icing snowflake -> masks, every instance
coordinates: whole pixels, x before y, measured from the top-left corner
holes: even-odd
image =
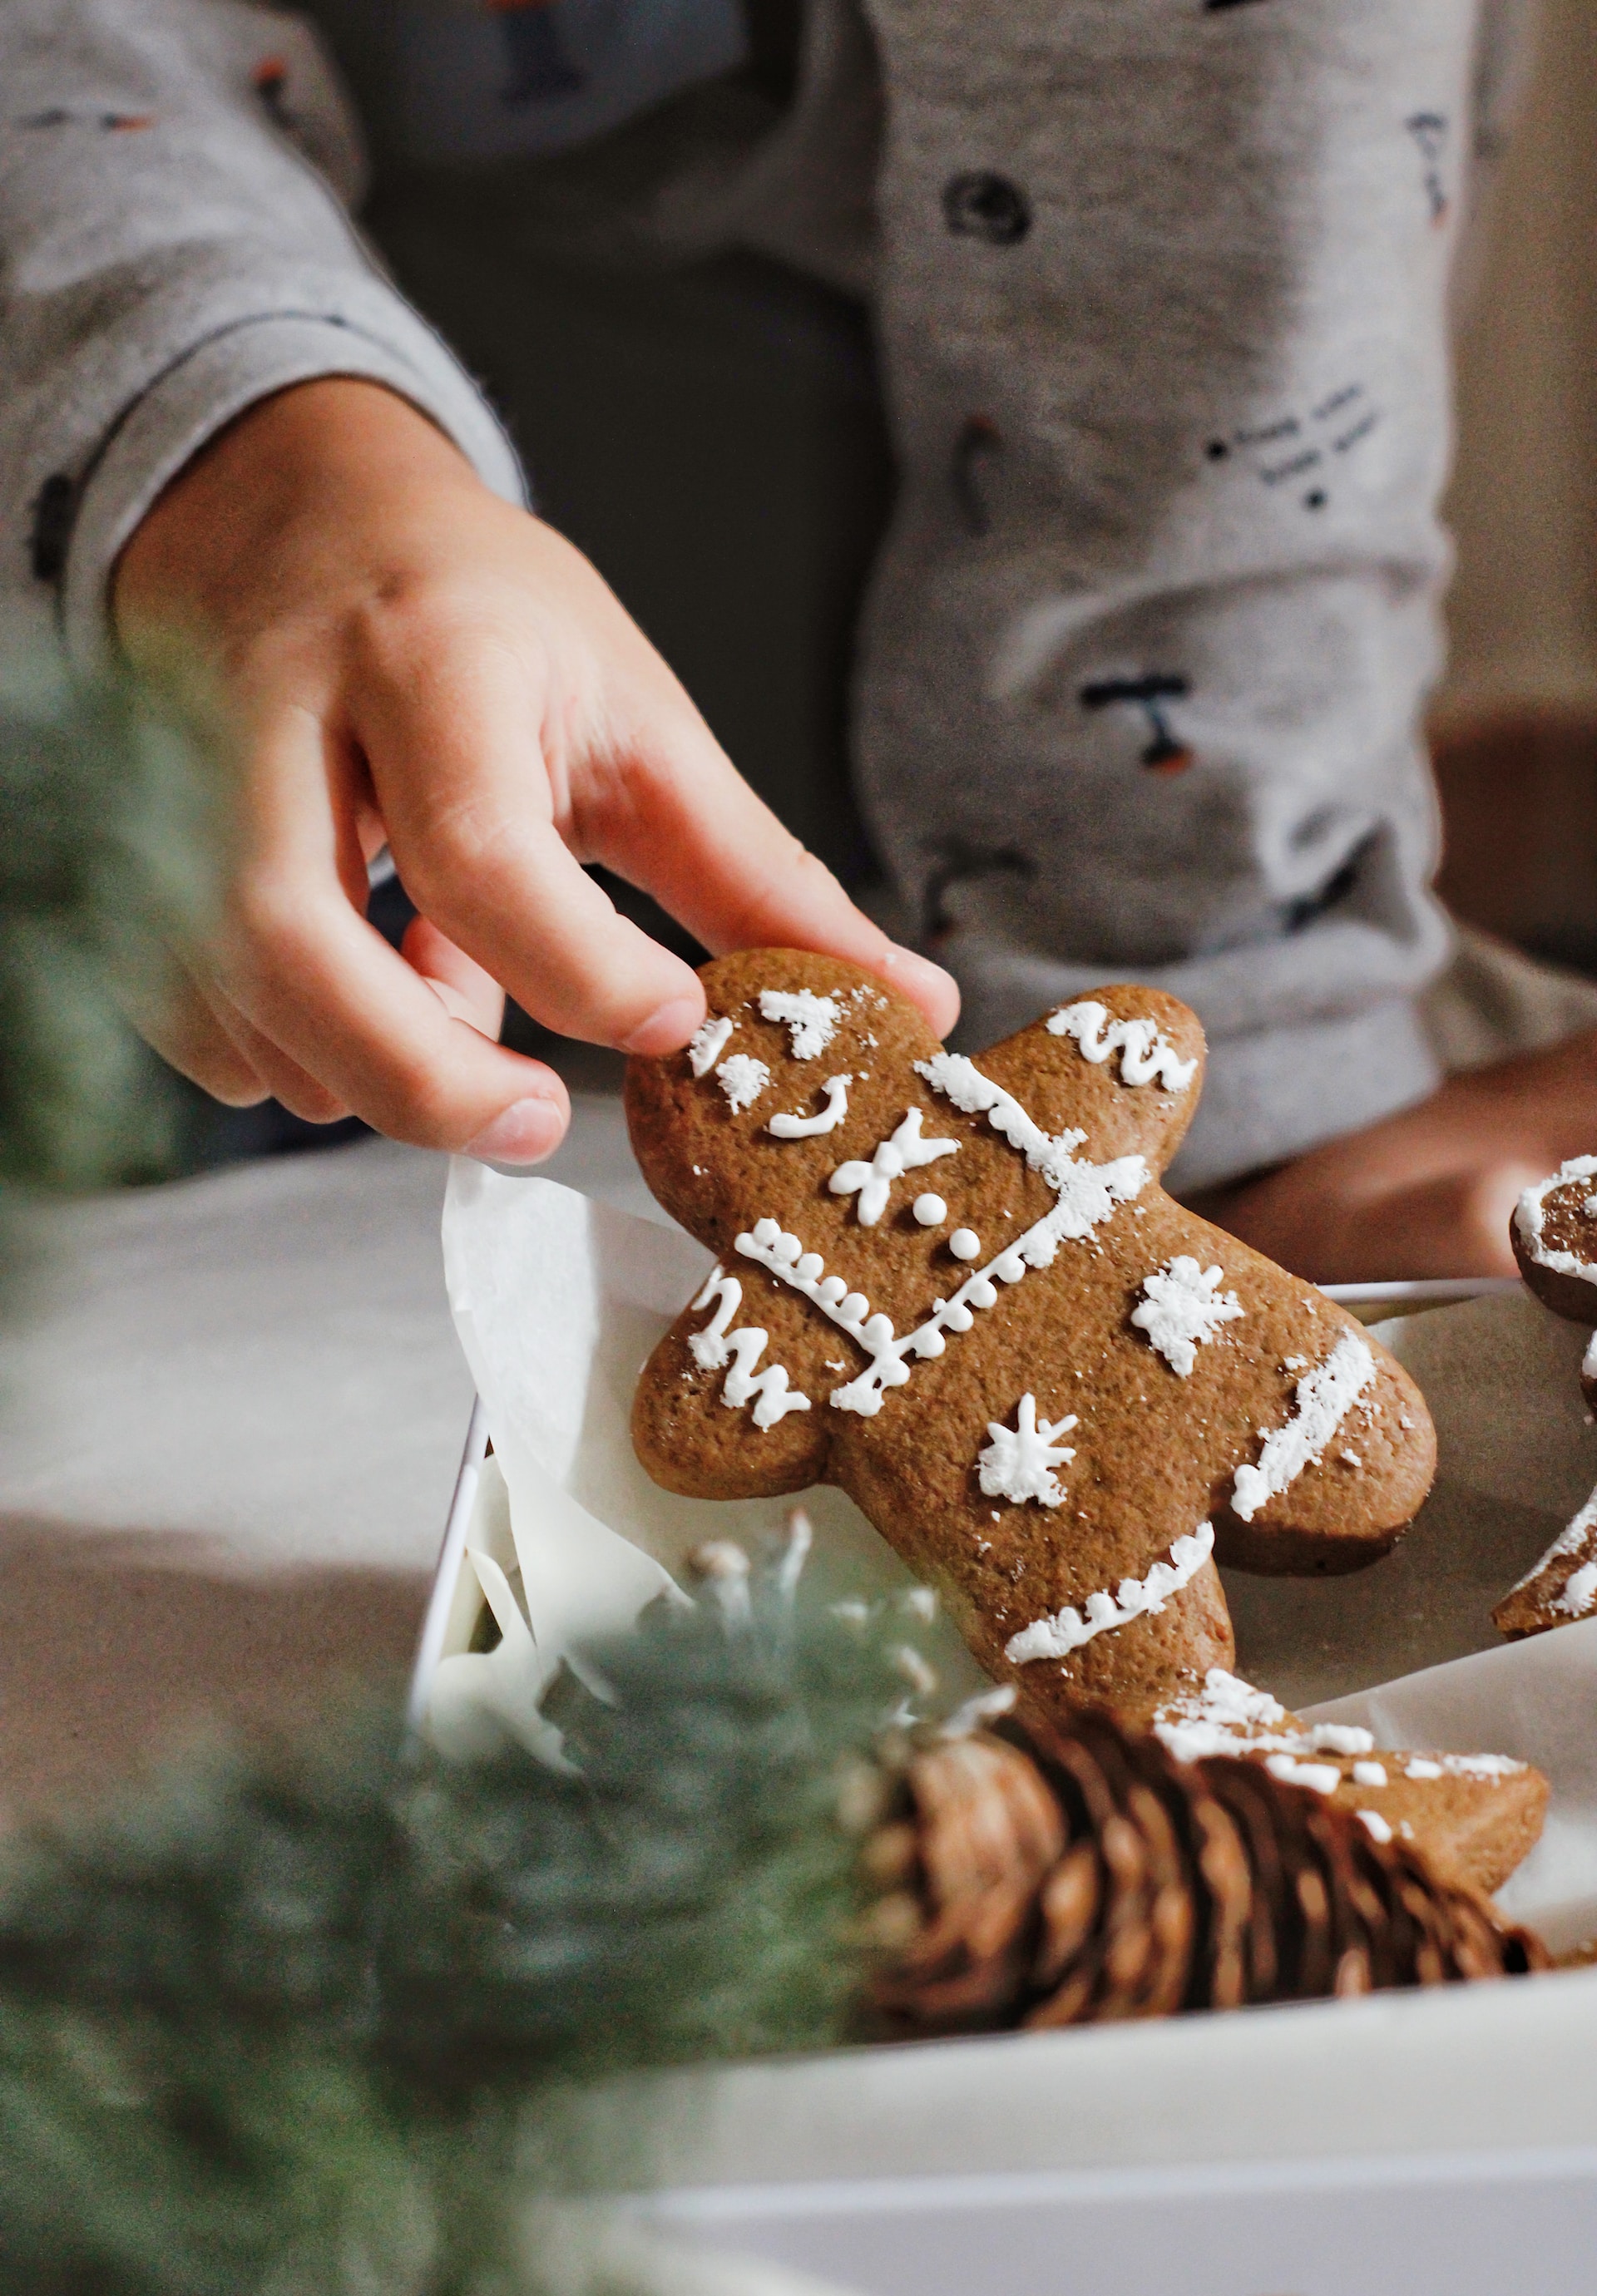
[[[1066,1495],[1051,1471],[1057,1466],[1071,1463],[1076,1456],[1073,1448],[1059,1447],[1058,1439],[1078,1426],[1077,1417],[1072,1414],[1053,1423],[1038,1420],[1034,1396],[1028,1393],[1020,1400],[1016,1430],[988,1422],[989,1445],[978,1454],[980,1488],[988,1496],[1002,1496],[1017,1506],[1033,1500],[1051,1509],[1063,1505]]]
[[[793,1057],[802,1060],[815,1058],[831,1044],[843,1014],[837,998],[805,990],[788,992],[766,990],[760,992],[758,1002],[762,1018],[788,1026]]]
[[[1180,1377],[1189,1377],[1195,1367],[1197,1346],[1208,1343],[1225,1323],[1239,1318],[1245,1314],[1234,1292],[1219,1292],[1224,1274],[1218,1265],[1204,1270],[1194,1258],[1178,1255],[1142,1282],[1143,1301],[1133,1310],[1131,1319]]]
[[[758,1098],[770,1080],[770,1071],[767,1064],[748,1054],[732,1054],[719,1065],[715,1072],[734,1114],[740,1113]]]
[[[958,1152],[959,1142],[945,1138],[922,1139],[923,1111],[917,1107],[910,1109],[888,1141],[878,1143],[869,1163],[856,1160],[841,1164],[829,1177],[829,1192],[838,1195],[858,1194],[858,1219],[863,1227],[876,1225],[887,1207],[893,1183],[903,1175]]]

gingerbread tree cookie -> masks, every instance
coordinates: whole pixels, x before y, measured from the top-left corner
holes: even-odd
[[[710,1278],[651,1357],[637,1389],[632,1432],[640,1460],[665,1488],[704,1497],[777,1496],[825,1481],[840,1487],[943,1597],[981,1663],[1041,1711],[1087,1699],[1141,1717],[1234,1654],[1215,1558],[1274,1572],[1349,1570],[1380,1556],[1418,1511],[1434,1473],[1435,1439],[1421,1398],[1399,1365],[1324,1296],[1180,1207],[1158,1185],[1200,1095],[1204,1040],[1194,1014],[1158,991],[1115,987],[1062,1008],[975,1061],[944,1051],[914,1008],[854,968],[811,955],[762,950],[704,967],[710,1016],[687,1053],[629,1064],[626,1106],[635,1151],[661,1204],[720,1255]]]

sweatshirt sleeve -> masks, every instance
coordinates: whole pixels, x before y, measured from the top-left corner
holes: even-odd
[[[383,276],[349,218],[364,172],[358,129],[319,44],[301,20],[232,0],[5,0],[0,16],[0,610],[10,635],[50,632],[78,667],[92,670],[108,657],[107,584],[118,554],[164,486],[219,428],[264,395],[320,375],[365,376],[404,395],[455,440],[490,487],[512,502],[525,499],[515,453],[482,395],[438,337]]]

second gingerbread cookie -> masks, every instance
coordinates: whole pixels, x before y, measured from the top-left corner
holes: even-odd
[[[838,1485],[943,1598],[982,1664],[1043,1710],[1088,1698],[1138,1718],[1233,1657],[1230,1624],[1214,1558],[1284,1572],[1353,1570],[1383,1554],[1420,1507],[1434,1472],[1434,1435],[1420,1393],[1397,1364],[1330,1300],[1179,1206],[1157,1184],[1198,1104],[1203,1061],[1202,1030],[1187,1007],[1154,990],[1118,987],[1064,1007],[975,1061],[946,1053],[913,1007],[854,968],[811,955],[761,950],[704,967],[710,1017],[687,1053],[629,1063],[626,1105],[635,1152],[661,1204],[719,1254],[716,1269],[651,1357],[638,1387],[632,1431],[642,1464],[667,1488],[706,1497],[776,1496],[823,1481]]]

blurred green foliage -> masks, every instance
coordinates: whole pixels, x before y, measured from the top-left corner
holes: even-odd
[[[8,662],[0,668],[0,1187],[71,1192],[167,1177],[182,1163],[188,1103],[136,1033],[134,1018],[159,998],[169,942],[197,918],[208,897],[216,830],[196,760],[176,732],[153,721],[129,689],[109,682],[93,689]]]

